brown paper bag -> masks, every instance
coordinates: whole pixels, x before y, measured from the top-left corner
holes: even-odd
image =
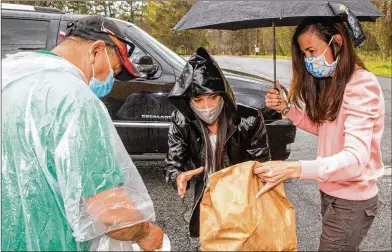
[[[261,164],[255,161],[251,161],[232,166],[215,173],[209,177],[209,185],[206,189],[200,207],[200,236],[201,250],[207,251],[288,251],[297,249],[297,244],[295,218],[295,211],[292,205],[288,200],[285,195],[283,183],[256,199],[256,194],[264,185],[257,176],[253,174],[253,167],[257,167]]]

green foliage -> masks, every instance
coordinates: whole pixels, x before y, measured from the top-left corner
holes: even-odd
[[[377,61],[378,62],[372,61],[365,61],[365,65],[368,70],[377,75],[379,75],[392,78],[392,65],[390,60],[388,61],[383,62]]]
[[[195,30],[183,31],[173,34],[172,30],[175,25],[187,12],[192,5],[194,1],[134,1],[11,1],[2,1],[13,3],[57,8],[67,12],[82,14],[99,14],[133,22],[178,54],[187,55],[191,54],[200,46],[206,47],[213,55],[254,55],[256,44],[260,49],[260,55],[273,55],[273,28],[250,29],[234,31],[210,30]],[[385,18],[380,18],[375,22],[366,22],[362,24],[367,39],[363,48],[356,50],[366,62],[372,62],[369,68],[380,69],[391,67],[385,62],[390,62],[392,53],[392,1],[373,1],[372,3],[384,13]],[[276,46],[278,58],[289,58],[291,54],[291,39],[296,27],[276,27]]]
[[[391,56],[392,38],[392,1],[373,1],[372,2],[385,16],[384,18],[380,18],[375,21],[377,22],[371,23],[364,23],[363,27],[368,39],[365,44],[363,51],[374,50],[378,50],[380,53],[381,59],[385,61]]]
[[[207,31],[203,30],[198,30],[186,31],[179,33],[173,34],[172,30],[175,25],[182,17],[192,5],[192,2],[188,1],[173,1],[159,2],[149,1],[145,7],[145,17],[140,26],[158,40],[176,52],[183,54],[189,54],[194,52],[199,46],[208,46],[207,35]]]

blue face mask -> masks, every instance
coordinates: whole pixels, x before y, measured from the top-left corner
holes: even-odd
[[[108,94],[109,94],[112,89],[114,81],[114,71],[112,70],[110,62],[106,49],[105,50],[106,55],[109,65],[110,71],[105,81],[102,81],[95,79],[94,74],[94,67],[92,64],[93,76],[90,81],[89,86],[92,91],[96,94],[98,98],[100,98],[104,97]]]
[[[332,75],[336,69],[337,64],[339,57],[331,64],[330,63],[329,65],[324,56],[328,47],[331,43],[333,39],[333,36],[327,46],[327,47],[323,53],[319,56],[317,56],[305,58],[305,64],[307,71],[315,77],[318,78],[323,78],[332,76]]]

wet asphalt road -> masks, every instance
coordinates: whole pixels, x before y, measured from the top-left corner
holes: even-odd
[[[167,185],[162,175],[164,162],[157,162],[137,161],[136,164],[145,182],[153,201],[156,212],[156,223],[163,228],[170,238],[173,251],[194,251],[198,244],[197,239],[189,239],[188,234],[187,223],[185,220],[189,221],[192,201],[193,189],[187,192],[183,203],[175,191],[171,186]],[[320,209],[320,202],[319,195],[316,183],[311,181],[290,181],[284,184],[287,196],[294,206],[296,211],[297,225],[298,251],[313,251],[317,250],[319,237],[321,230],[321,221],[319,213]],[[380,197],[386,204],[380,214],[376,219],[366,238],[361,245],[361,250],[372,251],[392,251],[391,238],[391,176],[384,176],[379,183],[380,191]],[[184,214],[187,206],[188,211]]]
[[[187,251],[194,250],[198,245],[197,239],[189,239],[188,234],[187,222],[190,217],[190,209],[192,204],[193,194],[192,188],[187,192],[183,203],[174,189],[165,182],[163,174],[164,161],[136,161],[135,163],[141,174],[152,198],[156,212],[156,223],[162,227],[170,238],[173,251]],[[286,194],[296,209],[298,246],[298,251],[317,251],[319,238],[321,232],[320,205],[320,198],[316,183],[311,181],[300,181],[292,180],[285,184]],[[368,251],[391,251],[391,192],[392,182],[389,168],[385,176],[379,181],[380,197],[385,205],[370,230],[368,235],[361,245],[360,249]],[[273,77],[272,59],[262,59],[220,56],[216,58],[221,67],[247,72],[269,78]],[[390,166],[391,162],[391,79],[379,77],[379,80],[383,90],[387,109],[384,138],[382,144],[383,160],[386,166]],[[302,130],[298,130],[296,140],[292,147],[292,153],[289,159],[316,159],[316,137]],[[278,77],[286,87],[289,87],[289,82],[291,75],[290,61],[277,60]]]

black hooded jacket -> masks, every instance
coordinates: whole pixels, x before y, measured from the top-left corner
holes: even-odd
[[[226,167],[239,163],[251,160],[256,160],[260,162],[264,162],[270,159],[270,153],[267,138],[267,134],[263,118],[261,112],[254,108],[235,103],[235,98],[233,93],[219,66],[204,48],[199,48],[195,54],[191,57],[184,68],[183,73],[175,84],[168,98],[177,108],[172,115],[172,122],[169,129],[168,138],[169,151],[167,152],[165,171],[166,181],[172,184],[177,190],[176,181],[177,176],[182,172],[205,166],[206,155],[205,150],[205,141],[200,121],[193,112],[190,106],[190,97],[208,93],[217,93],[221,95],[225,103],[224,107],[228,120],[227,125],[227,134],[224,157],[224,163]],[[195,194],[193,211],[190,223],[190,232],[191,236],[195,237],[199,236],[199,205],[206,185],[204,172],[194,177],[195,181]]]

